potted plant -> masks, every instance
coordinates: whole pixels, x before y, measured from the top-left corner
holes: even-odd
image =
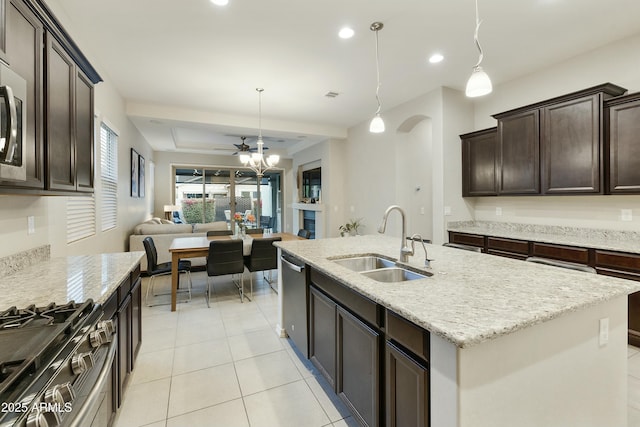
[[[362,225],[362,217],[357,219],[350,219],[346,224],[339,226],[340,235],[343,237],[346,236],[353,236],[357,235],[359,230]]]

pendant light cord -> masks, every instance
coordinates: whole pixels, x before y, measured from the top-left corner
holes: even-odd
[[[478,6],[478,0],[475,0],[476,12],[476,24],[474,37],[474,41],[477,48],[479,52],[479,59],[477,63],[474,67],[474,69],[478,68],[480,65],[483,59],[483,51],[478,38],[479,28],[482,22],[479,17]]]
[[[378,29],[375,30],[376,42],[376,63],[377,79],[376,98],[378,107],[375,114],[379,114],[381,109],[381,104],[379,95],[380,85],[380,80],[379,59],[379,50],[378,33]]]
[[[259,150],[260,154],[262,152],[261,145],[263,143],[262,139],[261,128],[261,99],[262,93],[264,89],[260,88],[255,89],[258,91],[259,95],[259,131],[258,140]]]

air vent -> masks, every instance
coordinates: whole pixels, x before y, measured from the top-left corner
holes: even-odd
[[[325,97],[332,98],[336,98],[339,94],[339,93],[331,91],[330,91],[325,94]]]

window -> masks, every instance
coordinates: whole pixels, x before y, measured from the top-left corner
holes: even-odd
[[[95,215],[95,200],[92,195],[91,197],[69,197],[66,204],[67,212],[67,244],[90,236],[95,235],[96,224]]]
[[[100,230],[105,231],[117,227],[117,198],[118,184],[117,172],[118,168],[117,161],[117,134],[112,130],[103,122],[100,129],[101,149],[101,222],[102,226]]]

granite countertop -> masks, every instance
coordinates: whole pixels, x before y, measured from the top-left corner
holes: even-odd
[[[486,221],[461,221],[447,223],[447,231],[458,232],[539,242],[608,250],[640,254],[640,232],[554,226],[550,226],[531,224],[509,223]]]
[[[137,252],[128,252],[53,258],[25,268],[7,276],[0,278],[0,308],[5,309],[12,306],[22,308],[32,304],[43,306],[53,302],[61,304],[71,301],[82,302],[89,298],[102,305],[140,261],[145,252]]]
[[[569,270],[435,245],[426,245],[431,264],[433,277],[398,283],[383,283],[375,281],[335,263],[332,259],[354,255],[381,254],[398,259],[401,238],[381,235],[369,235],[356,237],[277,242],[277,246],[367,297],[461,348],[471,346],[571,312],[640,290],[640,283],[621,279]],[[409,265],[421,268],[425,259],[421,245],[416,245],[416,255],[409,258]]]

